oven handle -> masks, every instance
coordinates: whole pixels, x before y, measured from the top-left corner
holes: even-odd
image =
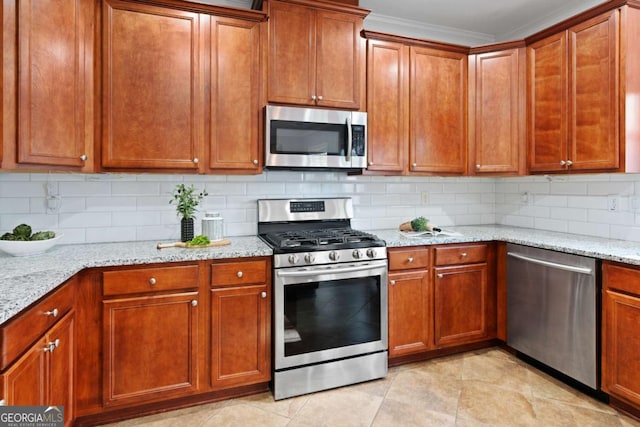
[[[327,270],[315,270],[293,271],[286,271],[278,270],[276,274],[282,277],[295,277],[318,276],[327,273],[334,274],[354,272],[369,270],[375,269],[381,266],[368,264],[363,266],[359,266],[345,267]]]

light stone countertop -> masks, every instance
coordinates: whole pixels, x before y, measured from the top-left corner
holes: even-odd
[[[55,247],[45,254],[25,257],[16,257],[0,254],[0,325],[85,268],[158,263],[272,255],[271,249],[256,236],[240,237],[230,237],[232,244],[227,246],[198,249],[169,248],[160,250],[156,249],[157,242],[136,242],[65,245]],[[460,234],[459,236],[447,236],[442,234],[417,238],[403,236],[396,230],[369,230],[386,241],[388,247],[397,247],[485,241],[503,241],[626,263],[640,266],[640,243],[513,227],[512,226],[465,226],[444,228]]]
[[[256,236],[228,237],[232,245],[197,249],[176,248],[156,249],[157,242],[146,241],[142,242],[106,243],[56,246],[44,254],[22,257],[12,257],[0,251],[0,325],[48,293],[85,268],[159,263],[262,256],[272,256],[272,250]]]

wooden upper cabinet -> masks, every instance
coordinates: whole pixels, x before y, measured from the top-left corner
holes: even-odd
[[[466,170],[467,156],[467,54],[414,46],[410,50],[410,147],[409,172],[451,174],[464,174]]]
[[[569,59],[571,67],[569,78],[570,119],[569,124],[570,134],[568,159],[572,162],[570,170],[617,169],[619,165],[619,140],[618,136],[619,114],[618,98],[619,94],[618,41],[619,34],[618,11],[614,10],[570,29],[568,34]]]
[[[368,39],[367,44],[367,104],[368,122],[367,135],[368,163],[367,170],[372,171],[378,171],[403,173],[406,168],[407,149],[408,145],[409,75],[409,47],[401,43]]]
[[[4,112],[3,146],[5,166],[18,169],[25,167],[39,169],[54,167],[70,170],[87,172],[93,169],[93,130],[94,2],[79,0],[26,0],[17,2],[5,2],[3,7],[4,21],[3,28],[4,42],[11,41],[3,46],[4,62],[3,108]]]
[[[209,146],[209,164],[211,168],[237,171],[260,172],[261,136],[260,119],[262,112],[260,104],[261,72],[260,60],[261,44],[261,23],[231,18],[212,17],[211,30],[211,91],[210,112],[211,134]]]
[[[620,169],[619,108],[619,59],[618,50],[619,28],[618,10],[613,10],[575,26],[566,31],[539,41],[528,47],[529,106],[530,110],[529,135],[529,171],[536,172],[607,170],[615,171]]]
[[[204,119],[202,110],[204,93],[200,68],[199,15],[195,13],[116,0],[106,0],[103,4],[103,113],[102,162],[103,168],[128,169],[150,168],[163,170],[167,169],[198,170],[202,148]]]
[[[525,81],[525,48],[513,48],[499,51],[473,55],[469,56],[469,97],[470,101],[469,134],[469,175],[491,174],[496,175],[516,175],[525,173],[525,138],[526,116],[524,100],[526,96]]]
[[[268,3],[269,17],[268,98],[269,102],[355,109],[360,108],[360,99],[362,66],[362,42],[360,34],[366,12],[361,9],[343,6],[338,9],[353,9],[354,13],[314,8],[314,3],[310,1],[302,1],[294,3],[272,0]]]

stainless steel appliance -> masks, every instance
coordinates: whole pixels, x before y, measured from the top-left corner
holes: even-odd
[[[366,136],[367,112],[330,110],[268,105],[266,109],[265,146],[265,168],[300,168],[361,169],[366,168],[367,145]]]
[[[349,224],[353,214],[351,198],[331,198],[327,199],[258,200],[258,231],[261,238],[273,248],[274,320],[274,369],[273,390],[275,398],[279,399],[383,377],[387,374],[388,353],[387,270],[387,255],[384,241],[371,234],[352,229]]]
[[[507,344],[518,351],[595,390],[599,387],[599,365],[598,348],[596,260],[592,258],[519,245],[507,244]]]

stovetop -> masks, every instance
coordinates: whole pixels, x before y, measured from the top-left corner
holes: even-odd
[[[273,248],[275,253],[306,252],[364,248],[385,246],[385,242],[372,234],[346,227],[340,228],[317,229],[303,230],[293,230],[265,233],[260,236],[263,240]]]

